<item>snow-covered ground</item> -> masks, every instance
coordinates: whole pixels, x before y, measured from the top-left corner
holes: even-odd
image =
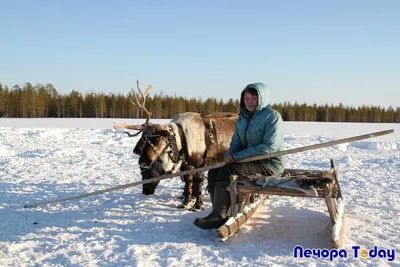
[[[297,244],[307,248],[330,248],[329,240],[331,224],[324,201],[320,199],[311,199],[273,196],[268,199],[251,220],[237,235],[225,242],[220,242],[214,231],[199,230],[192,223],[195,218],[207,215],[210,210],[209,197],[205,196],[206,210],[198,213],[176,208],[183,183],[177,178],[161,181],[156,194],[152,196],[141,195],[141,186],[67,202],[59,203],[32,209],[25,209],[24,205],[77,195],[108,188],[141,180],[136,156],[131,153],[138,138],[127,138],[122,131],[112,130],[112,119],[0,119],[0,266],[233,266],[310,265],[372,266],[399,265],[398,257],[392,263],[382,258],[353,258],[352,245],[366,248],[395,249],[397,256],[400,251],[400,203],[400,124],[313,123],[285,122],[285,144],[288,149],[394,128],[395,134],[286,156],[287,168],[329,169],[329,158],[334,160],[341,175],[341,187],[346,204],[345,249],[350,253],[347,259],[338,258],[331,262],[327,259],[307,258],[301,259],[293,257],[293,249]],[[121,120],[117,122],[139,123],[143,120]],[[164,123],[169,120],[157,120]]]

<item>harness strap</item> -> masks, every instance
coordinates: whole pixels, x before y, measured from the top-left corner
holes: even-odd
[[[170,131],[171,134],[168,137],[168,143],[171,147],[172,151],[168,154],[173,163],[178,163],[179,160],[181,160],[180,152],[176,141],[176,136],[172,129]]]
[[[183,163],[186,164],[189,158],[188,153],[187,145],[183,129],[181,125],[180,124],[176,124],[177,126],[180,139],[181,143],[181,150],[180,152]]]
[[[215,124],[215,120],[213,119],[202,116],[203,121],[206,127],[205,139],[206,145],[206,150],[203,156],[205,160],[205,165],[208,166],[214,165],[217,163],[218,149],[217,134]]]
[[[145,140],[149,145],[155,152],[157,154],[157,158],[159,156],[161,152],[159,152],[155,145],[150,141],[146,135],[144,137]]]

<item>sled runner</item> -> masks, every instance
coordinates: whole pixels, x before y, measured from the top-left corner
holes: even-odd
[[[334,165],[333,160],[331,160],[331,169],[327,171],[294,169],[286,169],[282,177],[249,176],[244,176],[232,175],[230,184],[227,190],[230,191],[231,206],[229,219],[225,224],[216,230],[219,237],[224,241],[239,231],[253,215],[263,202],[264,199],[271,195],[319,198],[325,200],[332,225],[332,229],[331,242],[332,248],[341,248],[343,239],[344,205],[339,184],[338,174]]]

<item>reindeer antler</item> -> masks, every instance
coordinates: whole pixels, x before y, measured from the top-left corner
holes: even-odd
[[[139,132],[135,134],[131,135],[132,134],[127,134],[131,137],[136,136],[142,132],[144,128],[145,125],[148,124],[151,116],[151,112],[150,112],[145,108],[145,104],[146,100],[148,94],[152,88],[152,87],[153,86],[149,85],[146,90],[144,94],[139,87],[139,82],[137,79],[137,88],[139,91],[141,95],[142,104],[140,104],[137,95],[133,89],[131,89],[135,98],[135,102],[131,96],[130,101],[134,106],[138,106],[141,109],[146,113],[146,122],[141,125],[135,125],[119,124],[115,122],[114,123],[113,128],[116,129],[124,129],[139,130]]]
[[[120,124],[116,122],[113,123],[113,128],[116,129],[122,129],[139,130],[143,130],[143,126],[145,125],[134,125]]]
[[[146,100],[148,94],[152,88],[152,87],[150,84],[147,88],[144,94],[143,92],[142,92],[139,85],[139,81],[137,79],[137,88],[139,91],[142,97],[142,104],[139,104],[139,101],[136,94],[133,89],[131,89],[135,98],[136,102],[135,103],[131,97],[130,99],[131,103],[135,106],[137,106],[144,111],[145,111],[146,115],[146,121],[143,125],[143,126],[149,122],[151,116],[151,112],[150,112],[145,108],[145,104]]]

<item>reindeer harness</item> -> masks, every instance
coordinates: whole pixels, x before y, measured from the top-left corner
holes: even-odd
[[[144,142],[148,144],[154,151],[158,157],[164,151],[170,146],[171,150],[167,152],[169,157],[171,161],[175,164],[179,163],[181,161],[184,166],[189,166],[189,155],[187,155],[186,142],[181,126],[179,124],[175,124],[178,126],[180,140],[183,147],[179,150],[176,139],[176,134],[170,126],[169,129],[169,135],[166,137],[158,134],[154,135],[143,135]],[[214,126],[215,122],[211,119],[203,117],[203,121],[206,127],[205,139],[206,143],[206,150],[203,156],[205,165],[213,165],[217,163],[218,145],[216,135],[217,135],[216,130]],[[166,143],[166,147],[160,151],[153,143],[149,138],[153,137],[157,137],[161,139]]]
[[[173,163],[178,163],[181,159],[182,161],[183,154],[178,153],[180,152],[177,145],[175,135],[175,133],[170,128],[168,137],[165,137],[161,135],[150,135],[146,136],[145,134],[142,138],[144,138],[145,143],[146,143],[153,149],[157,156],[158,157],[164,151],[169,147],[172,149],[168,152],[168,155]],[[151,138],[152,137],[157,137],[161,139],[166,143],[166,147],[162,150],[161,151],[157,149],[157,147],[153,144],[149,138]]]

